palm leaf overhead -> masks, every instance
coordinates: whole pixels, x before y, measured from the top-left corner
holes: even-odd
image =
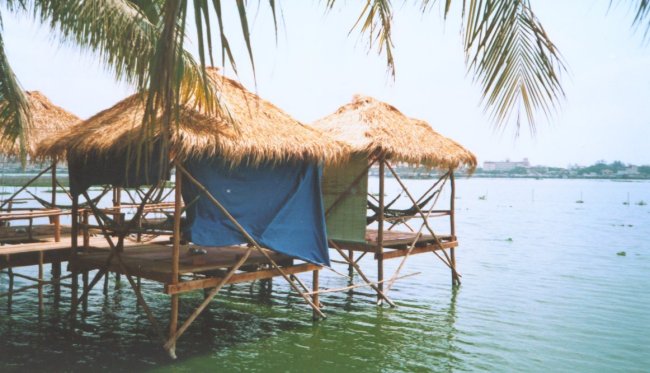
[[[495,1],[487,0],[470,0],[464,7],[465,20],[464,43],[468,67],[482,87],[483,100],[488,111],[497,124],[503,124],[516,113],[516,132],[520,130],[520,111],[524,111],[531,132],[535,132],[535,113],[541,111],[547,115],[564,95],[558,75],[564,68],[559,52],[532,11],[528,0]]]
[[[172,131],[178,105],[187,97],[195,97],[195,103],[209,110],[220,110],[217,92],[211,91],[204,66],[214,63],[213,50],[221,49],[221,65],[229,64],[237,72],[231,44],[224,30],[224,20],[233,19],[239,23],[249,61],[255,74],[255,67],[246,0],[235,0],[236,16],[224,15],[221,0],[30,0],[4,0],[7,10],[14,12],[30,9],[36,19],[59,31],[62,40],[97,54],[101,60],[117,77],[133,84],[141,91],[147,91],[147,131]],[[564,96],[558,75],[565,67],[560,55],[531,8],[530,0],[463,0],[461,5],[463,24],[463,40],[468,69],[482,89],[484,107],[498,125],[505,125],[515,118],[517,133],[524,119],[533,132],[539,112],[548,115]],[[366,0],[350,4],[361,4],[360,15],[352,27],[368,38],[370,46],[385,55],[389,73],[395,74],[392,33],[393,5],[390,0]],[[29,124],[29,116],[24,97],[0,44],[0,93],[4,102],[0,112],[0,134],[10,141],[24,135]],[[636,10],[633,24],[649,31],[650,0],[627,0]],[[194,15],[190,21],[197,29],[198,62],[184,49],[188,14]],[[275,0],[267,0],[276,31],[278,5]],[[443,6],[445,18],[458,1],[447,0],[438,2]],[[430,11],[437,0],[420,0],[422,12]],[[337,0],[325,0],[326,8],[331,9]]]
[[[7,59],[5,52],[4,41],[0,32],[0,147],[11,146],[18,140],[21,163],[25,166],[27,153],[26,146],[26,136],[29,132],[31,124],[31,117],[27,99]]]

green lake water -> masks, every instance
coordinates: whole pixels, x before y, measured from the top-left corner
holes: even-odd
[[[119,288],[111,281],[109,295],[104,296],[99,285],[91,294],[88,311],[81,314],[73,330],[64,316],[69,308],[69,291],[63,288],[61,302],[55,305],[51,287],[46,287],[46,310],[39,316],[34,289],[15,296],[10,307],[5,298],[0,298],[0,371],[154,371],[158,372],[247,371],[294,372],[503,371],[526,372],[650,372],[650,205],[636,205],[640,201],[650,202],[650,182],[619,182],[603,180],[542,180],[464,179],[458,180],[457,231],[461,245],[456,254],[463,284],[453,290],[448,269],[432,254],[412,256],[401,273],[422,273],[396,282],[390,293],[398,308],[377,307],[370,291],[362,287],[351,293],[322,294],[327,320],[311,322],[311,312],[280,278],[274,280],[271,288],[262,283],[236,285],[225,289],[178,342],[176,362],[168,359],[124,278]],[[168,321],[169,299],[155,283],[143,282],[144,294],[160,323]],[[321,288],[346,287],[347,279],[327,269],[321,272]],[[181,296],[181,319],[185,319],[202,300],[202,292]],[[424,191],[431,182],[409,179],[408,184],[415,191]],[[376,274],[374,260],[365,257],[360,264],[371,275]],[[7,275],[0,275],[0,293],[7,290]],[[400,261],[387,261],[386,272],[390,275]],[[387,181],[389,191],[397,191],[395,180]],[[20,273],[35,274],[35,268],[22,268]],[[338,272],[347,272],[343,265],[333,265]],[[300,276],[310,284],[310,273]],[[15,286],[27,284],[17,278]]]

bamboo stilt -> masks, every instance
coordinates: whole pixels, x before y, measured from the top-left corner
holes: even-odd
[[[177,169],[175,174],[174,197],[174,217],[172,259],[172,283],[177,284],[179,280],[180,239],[181,234],[180,229],[182,209],[181,205],[182,199],[182,180],[183,174]],[[171,310],[168,341],[172,341],[167,350],[170,356],[174,359],[176,358],[175,350],[176,346],[176,338],[174,338],[177,332],[178,318],[179,294],[173,294],[171,301]],[[209,302],[208,298],[210,294],[204,294],[204,302]]]
[[[450,204],[450,234],[452,240],[456,241],[455,226],[455,178],[453,170],[450,170],[450,185],[451,189]],[[452,268],[451,272],[452,284],[453,286],[457,286],[461,284],[456,268],[456,264],[455,249],[453,246],[450,250],[450,264]]]
[[[89,287],[89,272],[87,271],[83,271],[82,274],[83,291],[85,295],[82,300],[82,308],[85,314],[86,311],[87,313],[88,307],[88,298],[87,294],[88,294],[90,290]]]
[[[78,259],[78,223],[79,213],[78,204],[79,196],[75,194],[72,199],[72,206],[71,217],[72,221],[71,232],[71,255],[70,259],[72,270],[71,306],[70,317],[73,321],[70,326],[74,326],[74,320],[76,320],[76,314],[78,290],[78,274],[75,268],[75,265]]]
[[[12,301],[12,295],[14,291],[14,277],[13,270],[10,264],[9,263],[8,272],[9,279],[8,290],[8,299],[7,303],[8,313],[12,312],[11,311]]]
[[[319,292],[318,294],[319,286],[319,270],[315,270],[314,272],[313,270],[312,281],[312,286],[314,293],[312,296],[312,301],[315,305],[319,305],[320,304],[319,299]],[[319,316],[315,309],[312,316],[314,321],[315,320],[319,320]]]
[[[60,283],[61,275],[61,262],[57,260],[51,264],[51,274],[52,278],[56,281],[54,285],[54,306],[58,307],[60,300],[60,291],[61,287]]]
[[[56,160],[52,163],[51,169],[52,181],[51,189],[52,187],[51,199],[51,203],[54,208],[56,208],[57,176],[56,167],[57,163]],[[60,242],[61,238],[60,216],[58,215],[53,216],[54,230],[54,238],[55,242]]]
[[[233,266],[216,287],[211,290],[208,296],[194,311],[175,333],[168,340],[163,347],[174,357],[176,353],[171,349],[175,346],[176,342],[196,318],[217,294],[223,286],[241,266],[245,263],[253,249],[253,247],[249,247],[248,249],[239,261]]]
[[[384,217],[384,202],[385,184],[384,186],[385,178],[385,159],[382,155],[379,165],[379,206],[378,227],[377,244],[376,251],[377,263],[378,293],[382,293],[383,293],[383,278],[384,274],[383,267],[383,239]],[[383,298],[378,294],[377,299],[377,304],[381,306]]]
[[[38,304],[39,312],[43,311],[44,307],[43,298],[43,263],[44,255],[43,251],[39,251],[38,254]]]

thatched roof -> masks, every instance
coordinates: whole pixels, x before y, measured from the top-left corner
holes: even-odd
[[[81,121],[77,116],[53,104],[48,98],[38,91],[25,91],[32,117],[32,123],[26,134],[27,143],[26,144],[27,153],[32,159],[35,155],[37,147],[41,141],[55,136],[64,130]],[[0,146],[0,154],[11,156],[18,156],[20,152],[19,142],[18,138],[14,144]]]
[[[349,145],[353,152],[370,155],[383,153],[389,160],[434,168],[446,169],[464,166],[473,170],[477,164],[476,156],[456,142],[439,134],[430,127],[425,121],[409,118],[403,114],[393,106],[370,97],[355,96],[352,102],[341,107],[334,113],[314,122],[312,126]]]
[[[216,87],[223,114],[208,114],[200,108],[196,109],[185,106],[180,110],[180,121],[172,132],[170,143],[170,153],[180,160],[192,158],[217,156],[234,164],[247,160],[255,165],[263,161],[280,162],[286,160],[306,160],[329,163],[338,161],[345,153],[345,146],[316,130],[299,122],[269,102],[248,91],[240,84],[217,73],[216,69],[208,68],[209,75]],[[50,141],[45,142],[38,152],[42,156],[61,156],[67,151],[82,155],[91,152],[98,154],[125,151],[139,143],[143,138],[142,123],[144,111],[144,97],[136,94],[97,114]]]

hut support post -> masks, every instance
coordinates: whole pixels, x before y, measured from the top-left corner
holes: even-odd
[[[51,170],[51,187],[52,191],[51,196],[51,203],[54,208],[56,208],[57,181],[57,172],[56,170],[57,162],[56,160],[52,163]],[[53,216],[54,232],[54,238],[55,242],[60,242],[61,238],[60,216],[58,215]]]
[[[60,292],[61,286],[60,282],[61,278],[61,261],[57,259],[57,260],[53,261],[51,265],[51,276],[55,282],[54,287],[54,304],[58,307],[60,300]]]
[[[453,170],[450,170],[450,186],[451,190],[450,203],[450,233],[452,241],[456,241],[455,226],[455,178]],[[460,285],[460,280],[456,270],[456,266],[455,247],[450,247],[450,264],[452,268],[451,273],[452,281],[452,285],[456,286]]]
[[[71,307],[70,316],[71,320],[75,320],[76,318],[77,301],[78,291],[78,274],[76,269],[76,265],[78,258],[77,245],[78,247],[78,212],[79,208],[78,206],[79,196],[75,194],[72,199],[71,220],[71,250],[70,261],[72,274],[71,301]],[[70,324],[74,326],[74,323]]]
[[[177,161],[176,165],[177,173],[179,169],[188,180],[196,186],[228,219],[239,230],[249,243],[261,253],[267,260],[282,276],[296,292],[298,292],[305,301],[320,317],[324,318],[326,317],[320,310],[311,300],[309,296],[302,292],[288,276],[269,255],[256,241],[239,223],[215,197],[197,180],[181,165]]]
[[[318,289],[319,291],[319,270],[315,270],[313,271],[312,282],[312,286],[313,290],[312,301],[315,305],[320,305]],[[313,320],[318,320],[319,316],[315,309],[314,309],[312,314]]]
[[[379,293],[383,294],[383,281],[384,277],[383,258],[383,239],[384,217],[384,202],[385,184],[384,186],[385,178],[385,163],[386,165],[385,157],[382,155],[379,161],[379,207],[378,226],[377,245],[376,249],[377,265],[378,291],[377,300],[377,304],[381,306],[383,299]]]
[[[39,312],[43,311],[44,307],[43,300],[43,263],[44,255],[43,251],[39,251],[38,254],[38,302]]]
[[[182,200],[182,173],[177,169],[175,175],[174,196],[175,200],[174,209],[172,263],[172,284],[177,284],[179,280],[180,237],[181,233],[180,228],[181,222],[182,208],[181,204]],[[176,358],[175,350],[176,344],[176,338],[173,337],[177,334],[179,300],[179,295],[174,293],[171,297],[171,310],[168,341],[172,341],[167,350],[170,356],[174,359]]]

